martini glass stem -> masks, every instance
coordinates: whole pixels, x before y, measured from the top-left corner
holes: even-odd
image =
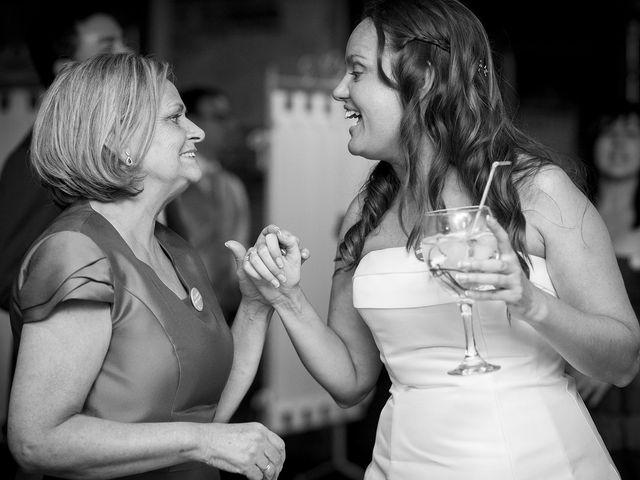
[[[451,375],[469,375],[487,373],[494,371],[499,370],[500,366],[491,364],[485,361],[478,352],[474,335],[472,301],[470,300],[460,300],[458,304],[463,323],[465,338],[465,353],[463,361],[455,369],[448,372]]]
[[[462,301],[458,304],[463,322],[465,338],[465,360],[473,360],[479,358],[479,356],[476,345],[473,323],[472,303],[467,301]]]

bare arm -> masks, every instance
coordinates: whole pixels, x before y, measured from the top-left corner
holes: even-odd
[[[493,293],[472,293],[473,298],[491,298],[504,300],[513,316],[530,324],[574,367],[581,372],[602,381],[620,386],[627,384],[637,373],[640,342],[640,329],[624,287],[605,225],[596,210],[572,183],[566,175],[557,168],[549,168],[538,174],[524,200],[528,223],[541,241],[550,277],[558,294],[557,298],[537,288],[528,281],[519,267],[504,231],[497,223],[493,228],[501,246],[501,260],[488,262],[485,266],[497,274],[485,279],[495,280],[500,289]],[[482,281],[481,277],[471,273],[466,280]]]
[[[185,423],[123,423],[96,418],[82,413],[87,395],[102,365],[111,337],[111,323],[109,306],[101,303],[76,301],[62,303],[47,320],[24,325],[11,397],[9,416],[9,442],[12,453],[25,469],[44,472],[68,478],[113,478],[161,468],[188,461],[204,462],[222,469],[245,474],[249,478],[262,479],[262,473],[258,467],[266,465],[265,452],[274,457],[271,463],[284,456],[282,440],[259,424],[232,425]]]
[[[231,372],[217,408],[214,421],[219,422],[228,422],[237,409],[254,379],[258,369],[263,350],[269,324],[274,310],[262,297],[245,274],[242,265],[246,252],[244,246],[237,241],[231,240],[224,243],[234,256],[240,288],[243,294],[241,302],[232,325],[232,332],[234,347],[234,354]]]
[[[274,305],[301,360],[311,374],[330,394],[342,406],[351,406],[361,401],[374,387],[381,368],[378,351],[370,331],[352,304],[351,272],[337,272],[333,278],[328,323],[321,319],[311,305],[300,288],[295,288],[288,291]]]
[[[214,421],[219,422],[228,422],[237,409],[254,379],[261,359],[269,323],[273,312],[273,308],[265,305],[248,302],[243,298],[232,326],[232,333],[234,345],[234,354],[232,367],[229,378],[223,392],[215,414]]]
[[[281,319],[301,360],[310,373],[341,406],[351,406],[362,400],[374,387],[381,368],[378,351],[371,334],[352,302],[352,271],[341,271],[337,263],[332,283],[328,323],[318,316],[299,285],[300,275],[299,245],[296,237],[288,233],[274,229],[271,233],[266,233],[265,240],[246,264],[247,273],[254,278],[262,293],[273,304]],[[273,274],[280,271],[274,260],[280,253],[280,246],[286,247],[286,254],[282,257],[287,281],[275,289],[270,282],[275,278]],[[343,231],[353,222],[355,208],[352,203]]]

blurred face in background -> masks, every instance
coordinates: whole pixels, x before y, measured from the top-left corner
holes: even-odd
[[[631,176],[637,176],[640,172],[640,118],[635,113],[630,115],[618,117],[601,131],[594,145],[594,157],[595,165],[601,176],[611,179],[625,179]]]
[[[189,117],[206,133],[206,139],[198,148],[202,155],[212,159],[218,157],[224,150],[225,144],[229,141],[230,129],[229,121],[231,117],[231,108],[229,100],[225,95],[212,95],[202,97],[198,102],[197,107],[194,112],[188,112]]]
[[[101,13],[96,13],[77,23],[76,26],[76,47],[73,60],[78,61],[85,60],[95,55],[103,53],[122,53],[131,51],[125,44],[122,28],[116,20],[109,15]]]

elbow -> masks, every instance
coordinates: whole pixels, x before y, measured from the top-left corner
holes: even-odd
[[[18,434],[9,430],[8,435],[8,447],[13,457],[22,470],[28,473],[40,472],[44,470],[44,460],[46,456],[43,445],[37,439],[37,435],[30,436],[22,434]]]
[[[366,399],[371,390],[364,392],[352,392],[348,394],[332,395],[333,399],[340,408],[346,409],[357,405]]]
[[[342,408],[345,409],[352,407],[358,404],[360,400],[340,399],[338,399],[334,397],[334,400],[337,405]]]
[[[625,371],[613,382],[615,386],[620,387],[624,387],[630,384],[638,374],[640,367],[640,348],[635,348],[633,356],[633,360]]]

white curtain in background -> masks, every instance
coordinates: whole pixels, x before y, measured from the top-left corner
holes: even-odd
[[[270,137],[267,161],[268,168],[266,222],[273,223],[296,234],[311,253],[311,257],[303,266],[302,284],[308,298],[322,318],[326,319],[339,225],[348,205],[357,193],[373,164],[363,158],[353,156],[347,151],[348,129],[354,120],[345,120],[343,106],[332,99],[328,90],[298,90],[290,87],[286,89],[273,88],[268,95]],[[307,372],[301,363],[278,317],[275,314],[269,332],[264,361],[264,389],[259,396],[263,420],[268,427],[279,433],[297,432],[358,419],[362,416],[365,403],[349,409],[341,409]]]

